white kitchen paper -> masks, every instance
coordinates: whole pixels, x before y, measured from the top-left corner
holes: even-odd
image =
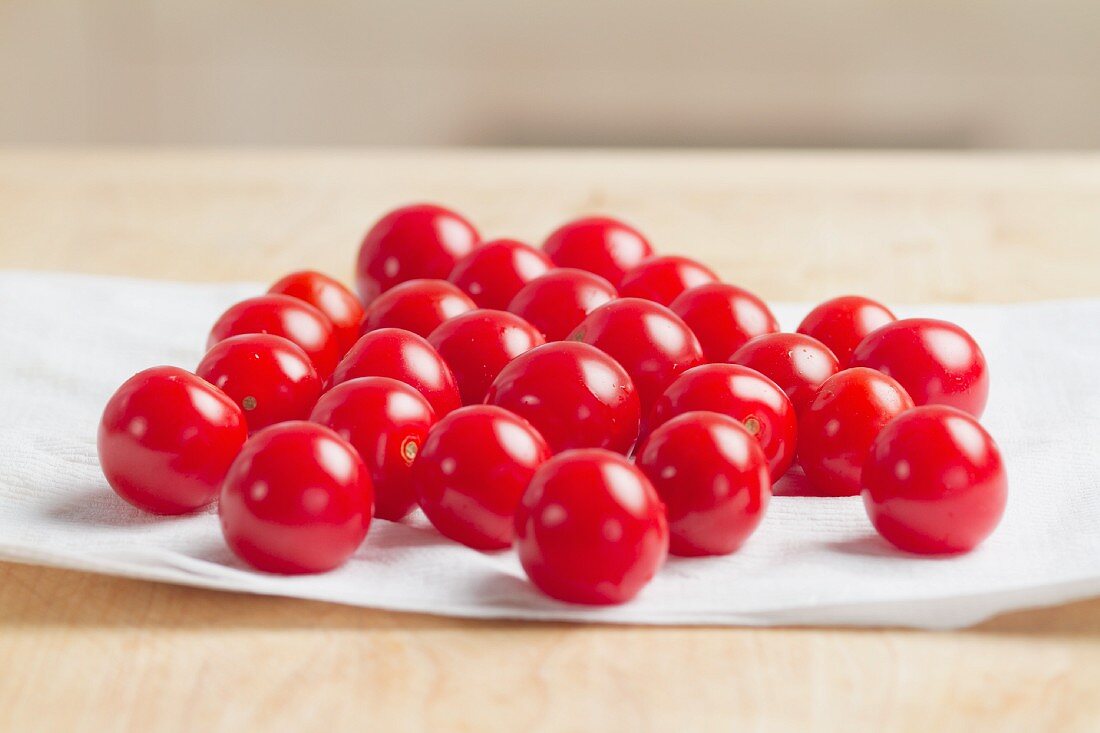
[[[544,597],[528,584],[513,552],[480,553],[445,540],[418,514],[401,524],[375,520],[364,545],[344,568],[318,576],[284,577],[250,571],[226,549],[213,509],[179,519],[144,515],[115,496],[101,477],[94,444],[102,406],[117,386],[136,371],[160,363],[192,368],[199,361],[210,323],[233,301],[263,291],[253,284],[186,284],[50,273],[0,271],[0,558],[220,589],[308,598],[379,608],[468,617],[543,619],[623,623],[764,625],[817,624],[898,625],[932,628],[964,627],[1003,611],[1062,602],[1100,594],[1100,300],[1004,305],[941,305],[898,308],[899,315],[921,314],[953,320],[972,332],[987,354],[992,376],[991,400],[983,421],[1000,445],[1008,464],[1010,494],[1007,512],[997,532],[979,550],[961,557],[929,558],[901,554],[874,535],[859,498],[774,497],[762,524],[742,550],[732,556],[706,559],[673,558],[636,600],[624,606],[594,609],[567,605]],[[807,307],[777,303],[775,310],[785,328],[794,328]],[[797,493],[801,478],[796,471],[777,486],[778,492]]]

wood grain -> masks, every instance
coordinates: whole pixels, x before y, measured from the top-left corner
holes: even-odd
[[[832,629],[645,628],[463,621],[211,591],[0,563],[0,730],[272,730],[719,730],[1093,731],[1100,720],[1100,600],[1008,615],[964,632]],[[587,211],[607,211],[635,220],[663,249],[701,257],[727,277],[772,298],[811,300],[844,291],[866,292],[894,302],[932,300],[1015,300],[1100,294],[1100,155],[1030,156],[884,154],[446,151],[74,151],[0,152],[0,267],[43,268],[195,280],[269,279],[307,264],[348,277],[357,241],[371,220],[393,204],[416,199],[442,200],[467,212],[487,234],[539,239],[563,218]]]

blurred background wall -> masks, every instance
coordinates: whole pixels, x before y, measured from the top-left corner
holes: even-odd
[[[1100,0],[913,1],[821,0],[816,2],[687,0],[590,1],[392,0],[293,2],[286,0],[0,0],[0,144],[427,144],[617,146],[742,146],[1100,148]]]

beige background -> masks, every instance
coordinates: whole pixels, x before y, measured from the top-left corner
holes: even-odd
[[[953,147],[1079,148],[1100,146],[1100,7],[1096,0],[911,1],[863,0],[808,1],[637,0],[629,3],[582,0],[378,0],[331,2],[276,0],[0,0],[0,143],[386,144]]]

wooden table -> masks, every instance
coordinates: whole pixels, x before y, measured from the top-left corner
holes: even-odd
[[[1008,615],[960,633],[839,629],[643,628],[462,621],[201,590],[0,563],[0,729],[110,730],[553,730],[648,731],[729,730],[1100,731],[1100,600]],[[386,151],[261,152],[79,151],[0,152],[0,267],[62,269],[160,278],[272,280],[285,271],[308,265],[348,277],[359,237],[374,218],[392,205],[419,199],[443,201],[469,214],[487,235],[540,239],[559,221],[582,212],[605,211],[634,220],[662,249],[701,257],[729,279],[775,299],[812,300],[850,290],[896,302],[927,300],[1011,300],[1100,295],[1100,157],[817,153]]]

